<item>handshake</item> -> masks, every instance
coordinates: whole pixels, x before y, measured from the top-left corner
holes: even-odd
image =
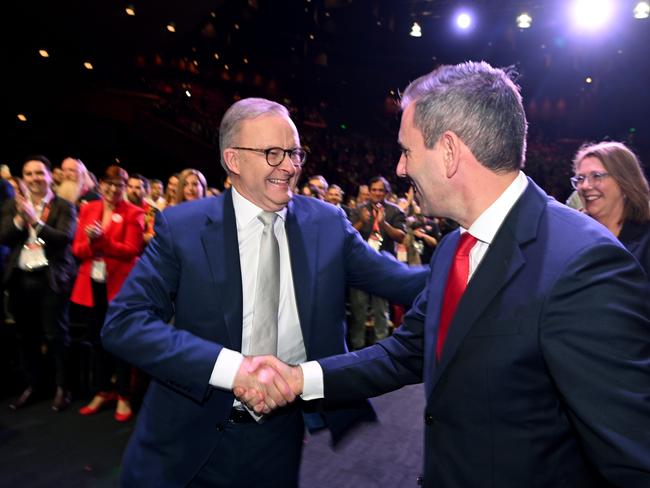
[[[233,386],[233,392],[236,398],[257,414],[267,414],[276,409],[294,401],[303,391],[303,375],[301,367],[288,365],[275,357],[270,356],[257,356],[245,357],[234,379]]]

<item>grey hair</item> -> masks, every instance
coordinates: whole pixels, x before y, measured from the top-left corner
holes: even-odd
[[[222,167],[229,174],[223,155],[224,150],[234,144],[234,140],[240,129],[241,123],[246,120],[254,119],[262,115],[269,114],[277,115],[285,117],[290,120],[290,116],[286,107],[278,103],[262,98],[246,98],[236,102],[226,111],[221,122],[219,130],[220,160]]]
[[[485,62],[466,62],[456,65],[442,66],[410,83],[401,97],[401,106],[403,110],[411,103],[415,103],[414,124],[423,134],[425,146],[432,149],[446,130],[452,131],[466,144],[480,163],[496,173],[512,171],[523,167],[525,159],[527,123],[519,87],[513,82],[516,72],[512,69],[495,68]]]

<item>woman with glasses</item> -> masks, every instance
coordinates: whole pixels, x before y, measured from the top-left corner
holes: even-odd
[[[620,142],[602,142],[583,146],[579,149],[573,161],[574,175],[571,179],[572,186],[576,189],[582,201],[586,213],[608,228],[637,259],[649,275],[650,273],[650,193],[649,186],[638,159],[632,151]]]
[[[128,178],[127,172],[119,166],[108,166],[100,182],[101,199],[87,203],[81,207],[78,224],[73,243],[73,253],[80,262],[78,274],[72,293],[71,301],[88,308],[88,333],[94,349],[93,380],[96,393],[90,403],[79,410],[80,415],[93,415],[107,404],[117,402],[114,418],[122,423],[133,417],[129,399],[130,366],[107,353],[101,345],[100,334],[109,302],[114,298],[134,265],[143,248],[144,210],[124,200],[124,192]],[[115,387],[110,380],[114,374],[116,378]]]
[[[182,171],[179,176],[175,204],[196,200],[206,197],[207,189],[207,183],[203,174],[199,171],[193,168],[189,168]]]

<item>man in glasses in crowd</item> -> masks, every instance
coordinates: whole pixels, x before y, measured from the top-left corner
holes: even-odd
[[[285,106],[267,100],[254,98],[238,101],[225,114],[220,127],[221,162],[232,182],[232,189],[215,198],[200,200],[169,209],[158,217],[156,236],[111,305],[103,332],[104,347],[154,377],[124,458],[122,486],[296,486],[305,422],[310,428],[329,427],[335,443],[355,422],[375,417],[366,401],[353,402],[334,411],[303,412],[300,402],[282,407],[295,398],[288,385],[269,368],[250,373],[250,355],[273,354],[292,364],[345,352],[345,289],[350,285],[408,306],[423,287],[426,271],[406,267],[370,248],[354,230],[340,209],[312,198],[293,195],[306,157],[297,132]],[[252,412],[235,400],[232,390],[236,388],[264,390],[266,402],[278,411],[268,416],[270,406]]]

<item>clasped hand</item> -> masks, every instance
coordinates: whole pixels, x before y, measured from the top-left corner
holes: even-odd
[[[249,408],[258,414],[267,414],[277,408],[282,407],[292,402],[302,393],[303,385],[302,369],[298,366],[289,366],[273,356],[257,356],[253,357],[245,357],[235,377],[233,384],[233,392],[237,398]]]

